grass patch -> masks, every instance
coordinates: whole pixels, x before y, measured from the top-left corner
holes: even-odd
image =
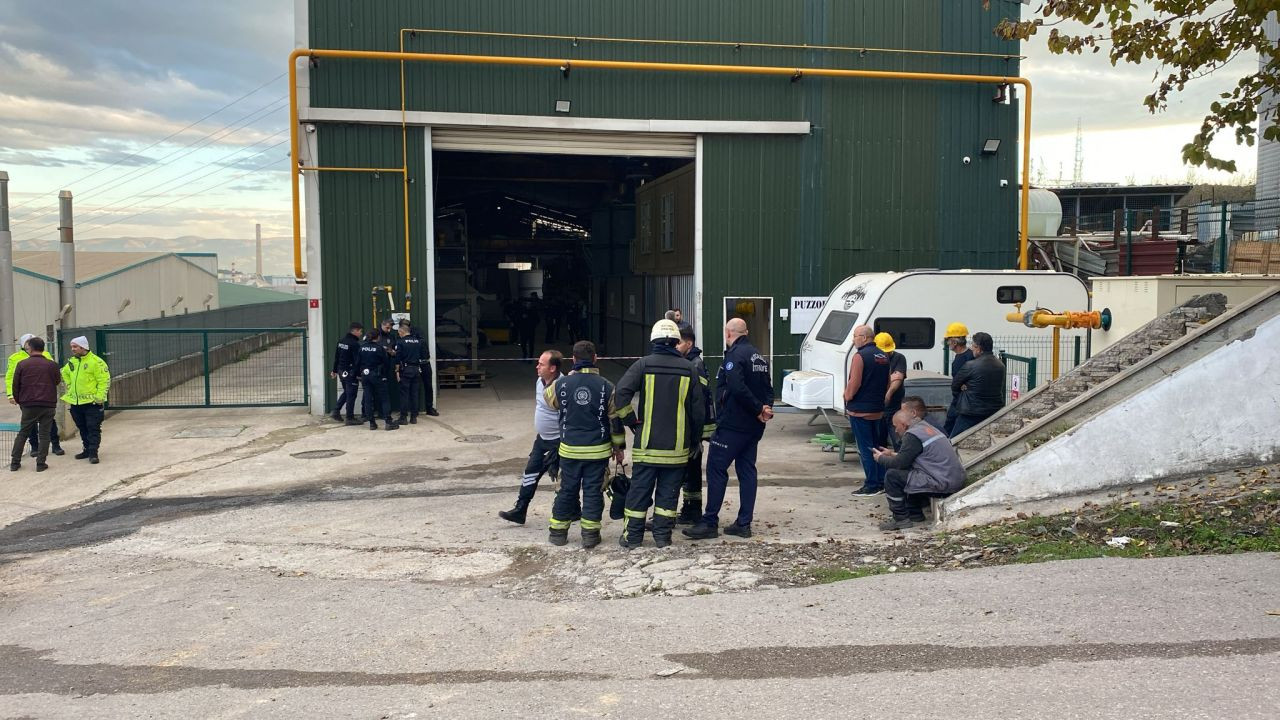
[[[809,570],[808,574],[815,584],[826,584],[879,575],[896,574],[907,572],[912,572],[921,568],[902,566],[893,566],[888,564],[881,565],[869,565],[853,568],[833,566],[820,567]],[[896,567],[895,571],[889,568]]]

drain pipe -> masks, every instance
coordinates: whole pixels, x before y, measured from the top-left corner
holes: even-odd
[[[72,206],[72,195],[70,191],[63,190],[59,194],[59,226],[61,273],[61,304],[66,312],[62,319],[62,327],[76,327],[76,307],[75,302],[76,284]]]
[[[8,189],[8,173],[0,170],[0,346],[6,346],[16,342],[17,336],[15,313],[13,250],[12,235],[10,228]],[[16,347],[5,347],[4,356],[16,351]]]

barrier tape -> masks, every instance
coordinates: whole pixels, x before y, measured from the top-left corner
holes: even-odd
[[[434,361],[438,364],[445,363],[453,364],[458,363],[466,363],[523,362],[538,361],[539,357],[521,358],[452,358],[446,359],[438,358]],[[597,356],[597,362],[607,361],[637,360],[647,356]],[[775,358],[799,358],[800,354],[780,354],[771,356]],[[724,355],[701,355],[705,359],[723,359]],[[571,355],[565,355],[564,360],[571,360]]]

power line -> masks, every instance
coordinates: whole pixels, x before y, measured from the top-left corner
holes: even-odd
[[[282,73],[244,94],[177,131],[126,157],[92,172],[56,189],[46,191],[39,195],[47,195],[62,189],[66,189],[104,171],[117,166],[126,161],[140,156],[145,152],[185,132],[198,124],[231,107],[286,76],[288,72]],[[33,198],[11,207],[11,210],[23,207],[38,198]]]
[[[208,187],[179,197],[157,206],[149,208],[138,213],[89,228],[81,232],[88,233],[112,225],[139,217],[171,205],[185,199],[200,195],[235,181],[269,166],[273,163],[281,161],[277,159],[273,159],[247,171]],[[287,143],[287,139],[261,152],[266,152]]]

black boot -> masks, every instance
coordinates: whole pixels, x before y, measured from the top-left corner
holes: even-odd
[[[563,546],[568,544],[568,528],[561,529],[551,528],[549,531],[549,543],[556,546]]]
[[[527,511],[530,500],[522,497],[516,501],[515,505],[511,510],[498,512],[499,517],[510,522],[523,525],[526,521],[527,517]]]
[[[409,424],[417,424],[417,416],[417,414],[410,415],[409,420]]]
[[[593,530],[583,529],[581,533],[582,548],[586,549],[590,549],[599,545],[601,541],[600,530]]]
[[[363,424],[363,422],[353,417],[350,417],[345,420],[345,425],[350,426],[359,426]]]
[[[641,546],[643,542],[645,524],[643,518],[628,518],[623,532],[619,538],[619,544],[623,549],[630,550]]]
[[[343,418],[340,412],[336,411],[330,414],[331,419],[337,422],[342,422]]]
[[[430,407],[425,411],[427,415],[435,417],[440,415],[440,414],[435,407]]]
[[[653,526],[652,535],[656,547],[663,548],[670,546],[674,522],[674,518],[668,516],[655,514],[653,521]]]
[[[385,426],[385,430],[388,431],[398,430],[401,427],[398,423],[387,420]]]
[[[710,539],[719,537],[719,530],[715,525],[700,522],[694,526],[683,530],[684,535],[693,539]]]
[[[408,419],[405,414],[401,414],[396,420],[396,424],[401,425],[408,423]]]
[[[695,504],[686,499],[675,522],[676,525],[695,525],[700,521],[702,510],[700,500]]]

